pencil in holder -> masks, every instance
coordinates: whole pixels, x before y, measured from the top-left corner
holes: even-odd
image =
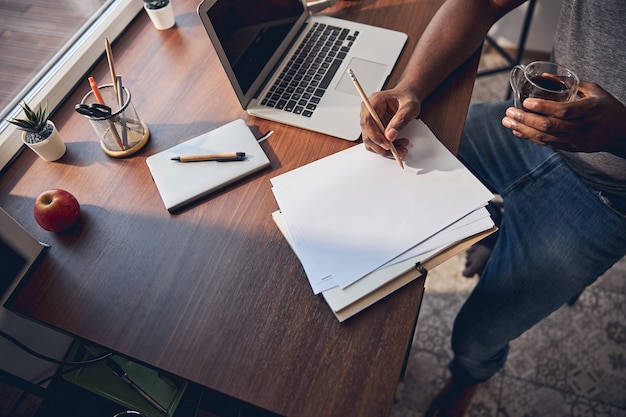
[[[80,105],[82,109],[81,113],[89,120],[99,138],[102,150],[111,157],[125,157],[133,154],[142,148],[148,141],[150,133],[146,124],[141,121],[132,103],[130,90],[123,86],[119,94],[111,83],[97,87],[100,97],[96,97],[93,91],[89,91],[82,99]]]

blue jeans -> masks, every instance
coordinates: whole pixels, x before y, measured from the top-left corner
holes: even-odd
[[[490,259],[475,288],[462,307],[454,323],[452,346],[455,356],[449,367],[455,379],[469,383],[484,382],[503,367],[507,356],[509,342],[550,314],[583,290],[626,254],[626,215],[611,208],[601,193],[584,185],[554,150],[516,137],[500,124],[505,111],[513,102],[474,104],[470,109],[458,157],[494,192],[502,196],[505,209],[499,235]]]

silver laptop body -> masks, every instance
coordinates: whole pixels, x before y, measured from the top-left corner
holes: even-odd
[[[331,17],[311,14],[300,0],[203,0],[198,9],[198,13],[233,88],[243,108],[251,115],[353,141],[360,137],[359,117],[361,100],[355,87],[346,72],[349,67],[353,70],[367,95],[380,90],[395,64],[407,39],[407,35],[399,32]],[[285,68],[294,54],[302,53],[304,41],[322,50],[313,52],[318,62],[311,63],[309,58],[300,58],[297,70],[286,71]],[[313,82],[313,87],[299,87],[306,82]],[[317,58],[322,52],[331,54],[321,59]],[[323,33],[311,34],[312,29]]]

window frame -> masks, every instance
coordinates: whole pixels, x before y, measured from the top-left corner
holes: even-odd
[[[112,43],[134,19],[143,7],[143,0],[113,0],[96,19],[87,23],[87,27],[82,29],[82,34],[72,44],[40,78],[38,82],[23,95],[19,102],[25,101],[34,105],[47,102],[50,110],[55,109],[59,106],[70,91],[81,81],[88,70],[104,53],[104,42],[107,37]],[[3,119],[0,122],[0,169],[3,173],[5,168],[25,146],[21,138],[22,131]],[[22,111],[17,103],[8,114],[7,118],[18,117]]]

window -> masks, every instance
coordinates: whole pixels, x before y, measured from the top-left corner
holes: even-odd
[[[23,100],[34,106],[47,101],[50,109],[55,109],[71,89],[83,78],[85,73],[104,52],[104,39],[108,38],[112,43],[143,7],[142,0],[42,0],[1,0],[0,5],[0,33],[2,37],[0,44],[0,55],[5,56],[1,59],[14,60],[13,66],[22,67],[22,73],[27,74],[23,82],[18,82],[15,77],[11,77],[5,63],[1,64],[3,69],[0,79],[0,90],[11,91],[10,95],[0,96],[0,105],[2,109],[0,125],[0,170],[4,167],[22,147],[21,132],[3,119],[22,116],[19,105]],[[67,7],[76,9],[76,13],[71,13],[74,23],[73,30],[64,30],[71,25],[66,22],[49,25],[55,14],[60,20],[59,9],[67,16]],[[38,22],[43,23],[37,30],[33,29],[30,33],[21,28],[11,30],[11,25],[20,17],[27,18],[31,27],[36,28]],[[52,40],[55,49],[46,52],[42,45]],[[35,54],[42,54],[37,65]]]

